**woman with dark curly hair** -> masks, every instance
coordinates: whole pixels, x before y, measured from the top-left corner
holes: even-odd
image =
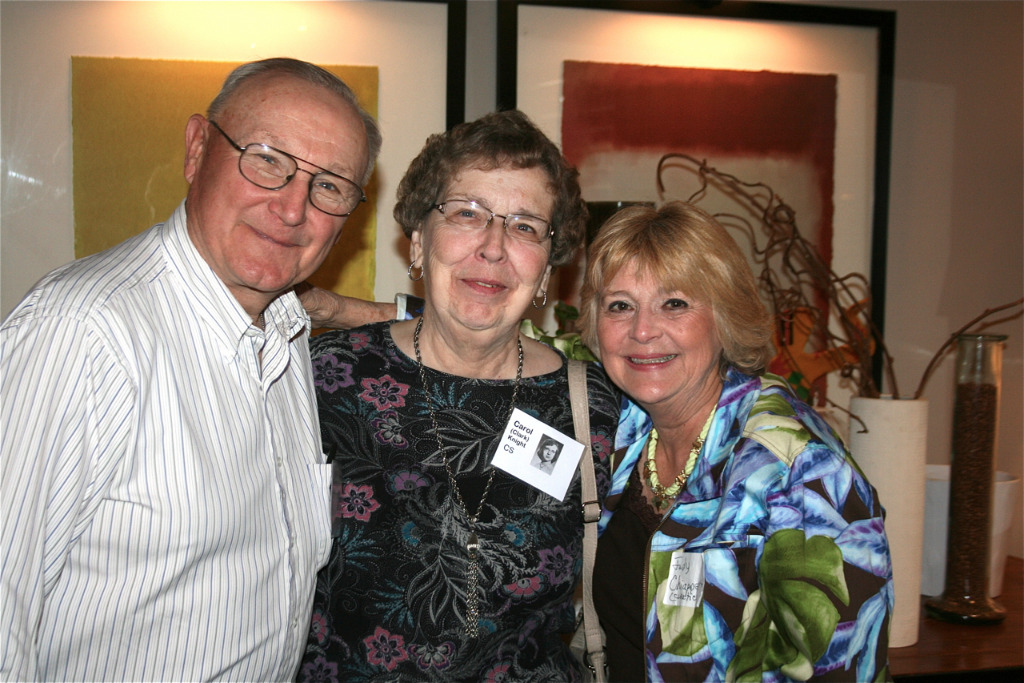
[[[517,448],[528,471],[541,435],[553,431],[575,436],[568,397],[567,359],[555,350],[520,334],[520,323],[530,306],[544,307],[550,270],[573,257],[587,221],[575,170],[568,166],[555,145],[521,112],[496,112],[429,138],[400,183],[394,216],[410,240],[409,278],[424,281],[423,315],[408,321],[379,323],[318,336],[311,344],[324,449],[335,468],[335,536],[331,559],[319,576],[312,630],[299,677],[306,680],[577,681],[580,669],[562,639],[574,626],[573,596],[581,564],[583,524],[578,470],[561,500],[490,464],[498,448]],[[600,496],[608,487],[608,461],[619,410],[618,394],[601,370],[591,363],[588,372],[592,451]],[[563,452],[556,467],[574,466]]]

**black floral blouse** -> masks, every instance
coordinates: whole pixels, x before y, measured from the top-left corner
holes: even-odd
[[[577,667],[562,637],[573,630],[573,594],[582,565],[582,519],[578,471],[563,502],[497,469],[475,530],[479,538],[479,633],[475,638],[465,635],[468,525],[453,498],[431,422],[417,363],[397,349],[390,335],[390,322],[316,336],[311,345],[324,450],[334,469],[334,544],[329,562],[318,577],[310,637],[297,677],[302,681],[419,680],[458,681],[563,681],[580,679]],[[442,438],[467,510],[476,511],[491,470],[490,463],[508,419],[514,381],[466,379],[427,369],[426,378]],[[601,369],[592,363],[587,369],[593,450],[599,493],[603,497],[609,485],[608,463],[619,413],[619,396]],[[568,435],[573,434],[566,365],[558,371],[522,380],[515,406]]]

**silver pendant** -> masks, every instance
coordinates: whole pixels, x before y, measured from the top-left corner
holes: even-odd
[[[477,637],[479,632],[479,611],[478,590],[479,576],[478,559],[479,541],[475,532],[470,532],[466,547],[469,554],[469,565],[467,571],[466,606],[466,635],[473,638]]]

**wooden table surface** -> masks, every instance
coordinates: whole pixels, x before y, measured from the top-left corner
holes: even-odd
[[[974,625],[946,623],[926,616],[922,598],[921,619],[918,642],[913,646],[889,649],[890,672],[899,680],[911,680],[915,676],[1014,669],[1022,669],[1020,677],[1014,671],[1012,680],[1024,681],[1024,592],[1021,587],[1024,582],[1024,559],[1009,557],[1005,569],[1002,594],[994,599],[1008,611],[1005,620],[995,625]]]

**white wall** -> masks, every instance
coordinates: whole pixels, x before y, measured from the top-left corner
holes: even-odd
[[[1020,1],[903,1],[822,3],[897,11],[896,67],[888,246],[886,338],[896,361],[901,392],[913,392],[929,359],[950,334],[986,308],[1024,296],[1024,6]],[[1009,336],[1005,346],[997,469],[1021,476],[1024,468],[1024,326],[1020,317],[989,329]],[[953,401],[953,358],[948,356],[925,390],[930,406],[928,442],[930,464],[949,463]],[[1021,502],[1019,498],[1009,552],[1022,557]]]

